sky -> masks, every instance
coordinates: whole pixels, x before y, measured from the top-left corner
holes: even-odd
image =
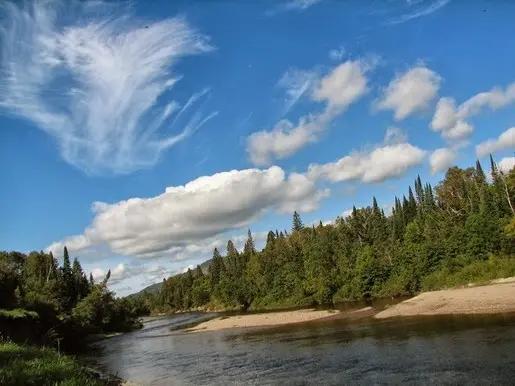
[[[401,197],[418,174],[424,182],[438,184],[449,166],[470,167],[478,158],[487,170],[490,152],[505,171],[515,166],[515,52],[513,47],[515,3],[507,1],[466,0],[360,0],[174,1],[4,1],[0,7],[0,233],[0,249],[21,251],[44,250],[61,259],[64,245],[98,281],[111,268],[110,287],[121,297],[209,259],[215,246],[223,252],[229,238],[241,249],[250,228],[260,248],[269,230],[291,229],[292,212],[298,210],[305,224],[331,221],[353,208],[370,205],[374,195],[387,213],[396,195]]]

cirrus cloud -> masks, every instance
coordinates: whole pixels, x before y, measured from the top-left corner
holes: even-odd
[[[195,94],[182,104],[169,98],[169,92],[182,77],[172,69],[178,60],[186,56],[202,54],[213,50],[207,38],[201,35],[182,18],[178,17],[152,22],[140,20],[104,2],[54,1],[35,0],[18,5],[9,2],[2,7],[5,13],[0,30],[0,107],[12,114],[27,120],[54,138],[65,161],[90,174],[120,174],[151,166],[157,162],[162,152],[191,135],[217,113],[204,114],[198,109],[188,114],[194,105],[208,90]],[[163,128],[176,130],[175,135],[163,135]]]

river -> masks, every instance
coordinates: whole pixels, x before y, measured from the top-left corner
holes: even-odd
[[[360,320],[332,320],[258,330],[230,330],[213,332],[185,333],[173,329],[210,316],[194,313],[168,317],[146,319],[144,329],[95,343],[94,362],[104,370],[143,385],[372,385],[395,384],[474,385],[515,385],[515,314],[476,316],[431,317],[378,320],[368,318]]]

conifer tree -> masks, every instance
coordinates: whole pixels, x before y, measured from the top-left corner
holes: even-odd
[[[244,246],[244,254],[249,257],[253,255],[256,251],[254,242],[250,228],[248,231],[248,237],[246,242]]]
[[[293,231],[301,231],[303,228],[303,224],[299,214],[298,215],[297,211],[294,211],[293,218],[292,232]]]

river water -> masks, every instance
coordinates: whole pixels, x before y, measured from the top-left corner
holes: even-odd
[[[309,323],[257,330],[230,330],[214,332],[186,333],[173,329],[210,316],[203,314],[185,314],[177,316],[148,319],[143,329],[96,343],[94,361],[104,370],[143,385],[379,385],[386,384],[463,385],[515,385],[515,315],[431,317],[376,320],[369,318],[353,321],[344,319]]]

